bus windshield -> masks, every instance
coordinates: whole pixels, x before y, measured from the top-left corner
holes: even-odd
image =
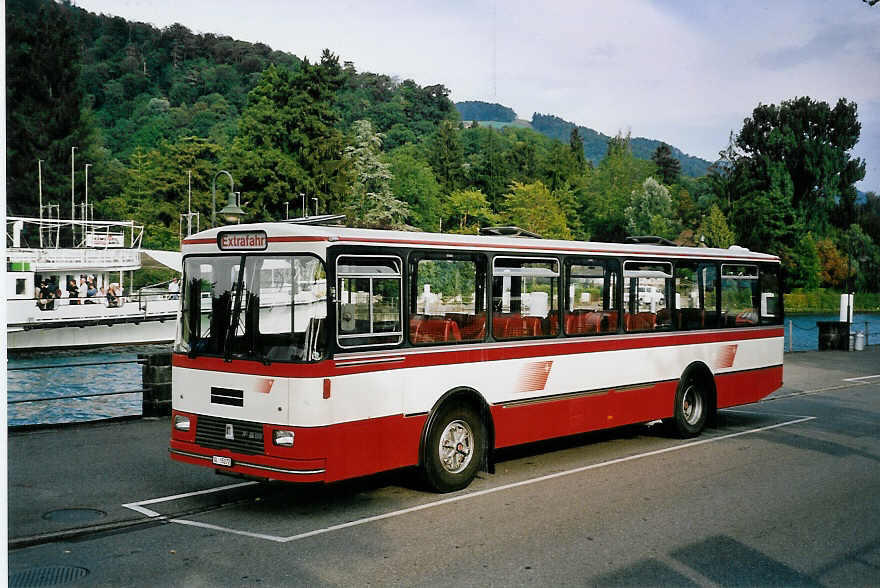
[[[305,362],[317,361],[323,358],[326,346],[323,325],[326,314],[326,277],[323,263],[316,257],[309,255],[228,255],[224,256],[187,257],[184,262],[182,317],[174,351],[192,356],[207,355],[264,361]]]

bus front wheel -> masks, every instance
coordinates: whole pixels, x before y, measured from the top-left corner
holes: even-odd
[[[430,488],[438,492],[452,492],[468,486],[474,478],[486,455],[486,426],[473,407],[467,404],[451,403],[442,407],[434,419],[427,434],[422,470],[423,477]]]
[[[675,395],[674,417],[667,422],[673,433],[683,438],[695,437],[700,434],[705,427],[710,409],[710,399],[707,386],[703,378],[694,372],[690,372],[680,382]]]

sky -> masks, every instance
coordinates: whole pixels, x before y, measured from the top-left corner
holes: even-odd
[[[164,27],[178,22],[195,33],[212,33],[263,44],[316,61],[325,47],[361,71],[380,73],[425,85],[444,84],[454,101],[480,100],[509,106],[528,121],[534,112],[551,114],[612,136],[621,131],[666,142],[712,162],[759,103],[772,104],[804,95],[834,105],[840,97],[857,103],[862,137],[852,153],[866,160],[867,177],[856,186],[863,191],[880,191],[880,3],[873,7],[860,0],[772,0],[768,1],[640,0],[613,3],[606,0],[440,0],[311,0],[73,0],[80,8]]]

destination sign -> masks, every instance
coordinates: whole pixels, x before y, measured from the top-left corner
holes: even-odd
[[[220,250],[266,250],[268,242],[265,231],[242,231],[240,232],[222,232],[218,234],[217,242]]]

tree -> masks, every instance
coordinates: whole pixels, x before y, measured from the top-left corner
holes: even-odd
[[[263,221],[280,217],[286,202],[302,193],[308,198],[318,197],[322,210],[333,212],[342,209],[342,200],[349,183],[342,156],[344,145],[342,133],[335,127],[339,117],[333,107],[336,92],[341,84],[341,75],[337,57],[325,50],[319,63],[314,65],[305,60],[297,73],[271,65],[263,72],[257,85],[248,95],[248,105],[241,115],[239,136],[235,140],[226,163],[244,190],[253,195],[252,207]]]
[[[478,190],[457,190],[452,192],[443,204],[444,222],[443,221],[444,230],[451,233],[476,234],[481,226],[493,224],[497,221],[497,217],[492,211],[484,194]]]
[[[842,284],[847,277],[849,266],[848,261],[845,256],[841,254],[834,242],[829,238],[825,237],[816,241],[817,252],[819,257],[821,270],[820,279],[823,284],[833,287],[837,287]]]
[[[778,163],[782,164],[792,186],[791,201],[799,217],[807,227],[823,234],[832,220],[838,227],[845,228],[854,220],[853,209],[856,196],[855,183],[865,177],[865,164],[863,160],[851,157],[849,152],[858,141],[861,127],[857,115],[857,105],[841,97],[833,109],[824,101],[815,101],[807,96],[781,102],[780,106],[759,104],[745,121],[736,139],[736,145],[743,153],[736,165],[758,189],[768,190],[771,180],[771,173],[780,173],[780,169],[771,172],[771,166]]]
[[[402,148],[391,153],[389,160],[392,177],[390,184],[392,192],[396,198],[408,204],[411,210],[410,223],[423,230],[430,231],[438,231],[441,216],[440,207],[440,195],[441,189],[429,165],[425,162],[417,158],[406,149]]]
[[[710,209],[709,213],[702,221],[697,231],[697,238],[703,238],[702,242],[708,247],[727,248],[735,243],[735,236],[733,231],[729,226],[723,213],[717,205],[713,204]]]
[[[774,163],[769,165],[771,173],[768,190],[754,189],[742,197],[735,200],[728,216],[737,236],[737,243],[752,250],[772,253],[780,256],[790,271],[799,261],[791,255],[800,236],[805,232],[792,204],[792,185],[783,163]]]
[[[463,172],[463,152],[458,132],[452,122],[443,119],[438,125],[434,133],[428,141],[428,160],[441,187],[445,193],[449,193],[459,187]]]
[[[670,186],[678,182],[681,171],[681,165],[678,159],[674,158],[668,145],[662,142],[657,148],[651,157],[652,161],[656,164],[658,172],[663,183]]]
[[[530,184],[513,183],[510,188],[510,192],[504,196],[503,215],[503,222],[537,233],[546,238],[565,239],[571,239],[571,234],[567,226],[565,213],[559,203],[542,183],[538,181]]]
[[[569,147],[580,170],[586,166],[586,160],[584,152],[584,145],[577,126],[573,126],[569,141]]]
[[[84,95],[78,80],[81,65],[77,30],[68,22],[66,6],[52,2],[40,2],[36,0],[10,0],[6,5],[6,102],[7,106],[6,169],[6,193],[7,211],[12,214],[38,216],[38,160],[42,160],[43,201],[61,203],[63,211],[70,194],[71,147],[76,147],[76,175],[77,193],[81,195],[83,177],[81,161],[94,163],[100,155],[99,144],[92,121],[84,109]]]
[[[393,196],[391,188],[392,176],[389,165],[380,160],[382,136],[374,131],[372,125],[368,120],[355,121],[353,126],[354,142],[345,149],[345,158],[349,162],[353,175],[353,181],[346,202],[345,208],[349,225],[376,228],[403,228],[410,211],[407,205]]]
[[[652,176],[645,180],[640,188],[632,192],[630,204],[625,210],[626,229],[630,235],[654,235],[666,238],[674,238],[678,231],[670,219],[673,210],[672,201],[667,188],[656,181]]]
[[[812,233],[807,232],[798,239],[791,254],[783,256],[783,262],[788,274],[788,285],[793,288],[804,288],[810,290],[818,288],[820,281],[821,265],[819,256]]]
[[[585,230],[591,234],[592,238],[603,241],[618,242],[623,240],[627,232],[625,225],[624,210],[628,206],[632,194],[653,171],[654,165],[650,162],[638,160],[633,156],[630,147],[629,135],[620,134],[608,141],[608,153],[590,177],[586,187],[583,217],[586,222]]]
[[[841,247],[846,256],[847,260],[850,291],[873,292],[880,290],[880,247],[856,223],[848,227],[841,237]]]

